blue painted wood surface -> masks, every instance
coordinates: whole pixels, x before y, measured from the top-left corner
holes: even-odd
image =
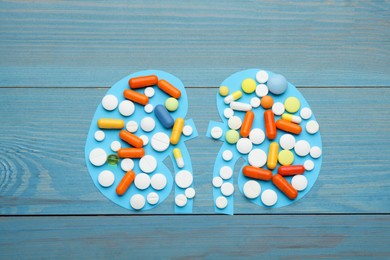
[[[274,1],[130,1],[0,1],[0,259],[49,258],[179,258],[344,258],[389,258],[390,170],[390,101],[390,3],[386,1],[285,1],[278,3]],[[214,101],[218,85],[233,72],[253,67],[261,67],[283,74],[300,89],[310,104],[320,124],[324,151],[322,169],[316,184],[306,197],[288,207],[269,211],[248,202],[238,191],[234,194],[236,216],[214,216],[211,183],[213,164],[221,144],[205,137],[209,120],[219,120]],[[195,186],[197,190],[193,215],[173,215],[173,194],[159,207],[143,216],[138,216],[113,204],[98,192],[87,173],[83,154],[86,135],[95,109],[109,86],[131,72],[150,68],[163,69],[179,77],[189,89],[189,118],[194,118],[200,137],[187,143],[193,161]],[[240,166],[236,164],[235,179]]]

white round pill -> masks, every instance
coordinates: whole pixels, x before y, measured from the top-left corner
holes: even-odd
[[[144,135],[139,136],[140,140],[141,138],[143,142],[143,146],[145,146],[149,143],[149,139],[148,136]]]
[[[133,102],[129,100],[125,100],[121,102],[119,106],[119,110],[120,114],[127,117],[133,114],[135,110],[135,107]]]
[[[233,175],[233,171],[231,167],[227,166],[223,166],[222,168],[221,166],[219,173],[221,178],[226,180],[230,179]]]
[[[110,94],[105,96],[104,97],[102,100],[102,104],[103,108],[109,111],[115,110],[118,105],[118,100],[115,95]]]
[[[149,117],[146,117],[141,120],[141,129],[146,132],[151,132],[155,127],[155,122],[153,118]]]
[[[220,196],[216,199],[215,203],[216,207],[220,209],[223,209],[227,207],[228,202],[226,198],[227,197],[221,196]]]
[[[314,169],[314,165],[315,166],[313,161],[311,160],[306,160],[304,163],[304,167],[306,171],[310,171]]]
[[[264,191],[263,192],[261,195],[261,200],[263,204],[267,206],[271,206],[275,205],[278,199],[277,193],[274,190],[268,189]]]
[[[95,132],[94,137],[96,141],[100,141],[99,142],[104,140],[105,138],[105,133],[101,130],[99,130]]]
[[[138,129],[138,123],[135,121],[130,121],[128,122],[127,122],[126,126],[126,130],[132,133],[136,132]]]
[[[225,108],[224,111],[224,116],[229,119],[230,118],[234,115],[234,111],[230,108]]]
[[[149,96],[149,98],[154,96],[155,92],[154,88],[152,87],[148,87],[146,88],[145,88],[144,93],[148,98]]]
[[[225,150],[222,155],[222,158],[226,161],[230,161],[233,157],[233,153],[229,150]]]
[[[237,143],[236,146],[237,150],[242,154],[247,154],[251,151],[253,146],[252,143],[249,138],[240,138]]]
[[[263,70],[259,70],[256,74],[256,78],[257,82],[262,83],[266,83],[268,80],[269,76],[267,72]]]
[[[259,97],[263,97],[267,95],[269,91],[267,86],[264,84],[259,84],[258,86],[257,84],[256,91],[256,95]]]
[[[317,133],[319,129],[319,125],[317,121],[313,120],[312,120],[308,122],[307,122],[306,126],[306,130],[309,134],[313,134]]]
[[[187,188],[185,191],[185,196],[189,199],[190,199],[194,198],[196,193],[194,188],[190,187],[191,188]]]
[[[222,138],[223,132],[222,128],[216,126],[212,128],[211,131],[211,136],[215,139],[219,139],[221,136]]]
[[[113,141],[110,146],[111,150],[115,152],[117,152],[120,148],[121,150],[121,143],[118,141]]]
[[[242,124],[242,121],[240,117],[236,116],[232,116],[228,121],[228,125],[231,129],[236,130],[240,128]]]
[[[285,108],[283,103],[279,102],[277,102],[273,104],[272,109],[272,110],[274,114],[279,116],[283,114],[285,112]]]
[[[305,190],[308,184],[308,182],[307,178],[303,175],[296,175],[292,178],[291,183],[291,185],[298,191],[300,191]]]
[[[255,128],[250,131],[249,138],[252,143],[258,145],[256,144],[261,144],[265,139],[265,134],[263,130],[259,128]]]
[[[136,175],[134,181],[135,186],[140,190],[144,190],[148,188],[150,185],[151,180],[150,179],[149,175],[144,173],[140,173]]]
[[[167,180],[165,176],[163,174],[159,173],[155,174],[151,177],[151,186],[156,190],[161,190],[165,188],[167,184]]]
[[[167,150],[170,144],[170,139],[168,135],[162,132],[158,132],[152,136],[151,143],[152,148],[156,151],[161,152]]]
[[[261,102],[260,98],[256,97],[252,97],[254,98],[251,98],[250,103],[253,108],[256,108],[260,106]]]
[[[101,166],[105,163],[107,159],[107,155],[105,151],[106,150],[104,150],[100,148],[95,148],[90,152],[89,157],[90,162],[95,166]]]
[[[322,152],[321,148],[317,146],[313,146],[310,150],[310,156],[315,159],[321,157],[322,153]]]
[[[157,161],[154,156],[148,155],[146,155],[142,157],[139,162],[139,166],[141,170],[142,171],[146,173],[152,173],[157,167]]]
[[[134,167],[134,162],[133,160],[129,158],[126,158],[121,161],[121,169],[126,172],[132,170]]]
[[[301,141],[297,141],[294,147],[294,150],[297,155],[302,157],[308,155],[310,151],[310,145],[307,141],[303,140],[299,140]]]
[[[279,142],[281,147],[285,150],[289,150],[293,149],[296,143],[295,138],[293,135],[289,134],[283,134],[280,139]]]
[[[246,182],[243,187],[243,192],[246,197],[250,199],[254,199],[258,197],[259,196],[261,192],[261,188],[260,184],[256,181],[252,180],[250,180]]]
[[[300,116],[304,119],[308,119],[312,116],[312,112],[310,108],[306,107],[302,108],[300,112]]]
[[[267,154],[261,149],[254,149],[249,153],[248,157],[248,161],[251,166],[258,167],[262,167],[266,164],[267,160]]]
[[[109,187],[113,184],[115,180],[115,176],[114,176],[113,172],[112,172],[108,170],[104,170],[99,174],[98,179],[99,184],[103,187]]]
[[[228,182],[224,182],[221,187],[221,193],[225,196],[231,196],[234,192],[234,187],[232,183]]]
[[[217,176],[218,177],[214,177],[212,181],[212,185],[216,188],[220,188],[221,187],[223,183],[223,179],[221,177]]]
[[[150,192],[147,196],[147,201],[150,205],[154,205],[158,203],[159,201],[159,195],[155,192]]]
[[[184,207],[187,203],[187,198],[184,194],[180,194],[176,196],[175,199],[175,204],[179,207]]]
[[[193,128],[189,125],[185,125],[183,128],[182,132],[184,136],[191,136],[193,132]]]
[[[153,112],[154,107],[153,106],[152,104],[147,104],[146,106],[145,104],[144,110],[145,112],[149,114],[149,113]]]
[[[133,209],[138,210],[142,209],[145,205],[145,198],[140,194],[136,194],[132,196],[130,200],[130,204]]]
[[[175,182],[178,187],[183,188],[187,188],[192,185],[193,180],[193,176],[192,175],[189,171],[185,170],[180,170],[175,176]]]

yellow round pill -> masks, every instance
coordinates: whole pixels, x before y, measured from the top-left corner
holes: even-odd
[[[221,86],[219,89],[219,94],[222,96],[227,96],[229,93],[229,88],[226,86]]]
[[[284,104],[286,112],[287,110],[290,113],[294,113],[298,111],[300,107],[300,101],[295,97],[289,97],[285,100]]]
[[[281,150],[283,151],[279,152],[278,159],[279,163],[284,166],[286,166],[291,165],[294,161],[294,156],[292,152],[288,150]]]
[[[254,79],[248,78],[242,81],[242,88],[245,93],[249,94],[254,92],[256,88],[256,81]]]

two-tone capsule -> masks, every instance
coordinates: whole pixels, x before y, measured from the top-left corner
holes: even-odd
[[[232,102],[237,100],[243,96],[242,91],[239,90],[225,97],[224,100],[225,104],[230,104]]]
[[[300,124],[302,120],[302,118],[298,116],[290,114],[285,113],[283,114],[282,115],[282,119],[284,120],[298,124]]]
[[[173,148],[173,153],[176,163],[178,167],[179,168],[183,168],[185,164],[184,165],[184,160],[180,149],[179,148],[175,148],[174,150]]]

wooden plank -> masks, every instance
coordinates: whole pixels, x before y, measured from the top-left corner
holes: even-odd
[[[84,146],[90,122],[97,106],[107,89],[61,89],[57,88],[45,89],[10,89],[0,89],[0,116],[2,120],[0,130],[0,214],[129,214],[133,212],[121,208],[107,200],[94,186],[87,171],[84,159]],[[389,88],[376,88],[356,89],[342,88],[318,89],[306,88],[301,90],[310,104],[320,124],[323,141],[323,165],[321,173],[315,185],[306,197],[290,206],[275,210],[264,209],[249,203],[239,192],[235,193],[235,207],[236,213],[266,214],[273,213],[390,213],[390,180],[388,176],[390,164],[388,157],[390,153],[390,117]],[[187,118],[193,118],[199,133],[199,138],[186,142],[192,158],[194,171],[194,181],[197,194],[194,206],[194,213],[214,214],[211,182],[214,160],[222,144],[204,137],[209,120],[219,120],[213,100],[217,89],[191,88],[187,89],[189,97],[189,113]],[[167,201],[147,214],[160,214],[173,213],[173,192]],[[239,165],[237,165],[235,175],[236,180]]]
[[[64,87],[70,86],[97,87],[109,86],[131,72],[152,68],[168,71],[182,79],[187,86],[217,86],[230,74],[247,68],[260,67],[284,74],[291,82],[298,86],[390,86],[390,3],[373,1],[259,1],[232,1],[228,2],[212,1],[132,1],[130,5],[127,1],[1,1],[0,6],[0,77],[2,86]]]
[[[390,255],[388,244],[390,237],[389,216],[316,216],[311,216],[169,216],[95,217],[32,217],[0,218],[0,258],[5,259],[66,259],[106,259],[113,256],[117,259],[173,259],[187,259],[208,258],[215,259],[238,258],[242,259],[253,258],[309,259],[332,258],[348,259],[365,258],[388,259]]]

